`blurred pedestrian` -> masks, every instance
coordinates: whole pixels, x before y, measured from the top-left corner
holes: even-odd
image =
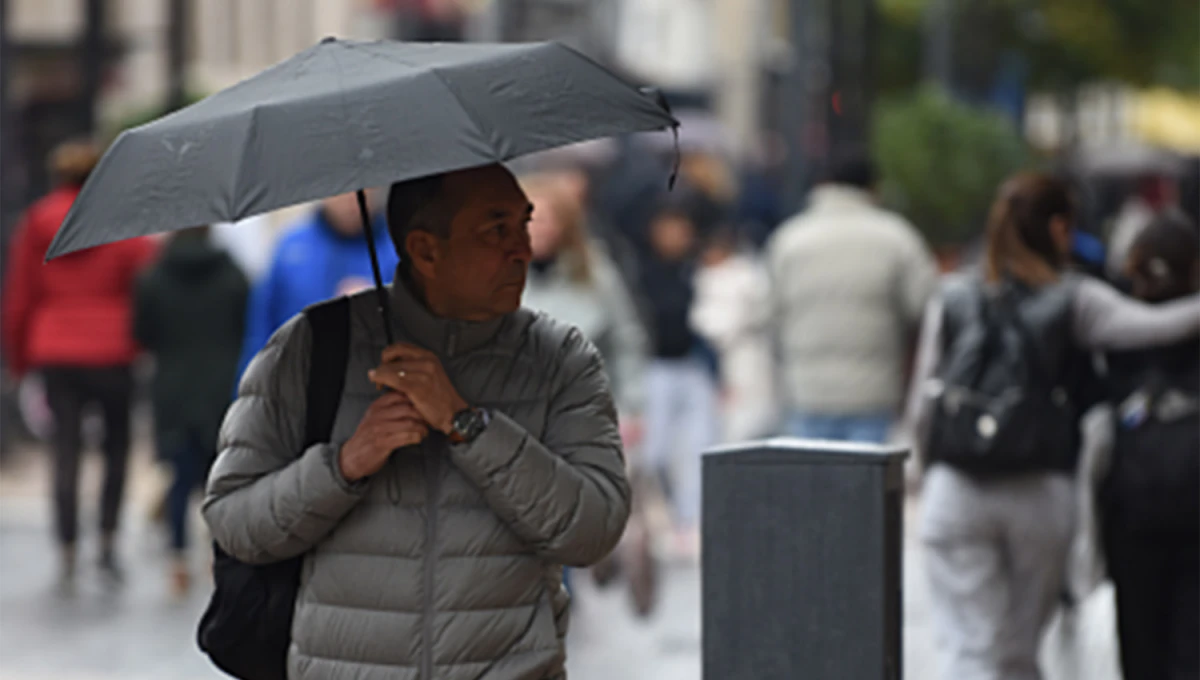
[[[617,402],[620,426],[626,445],[635,443],[641,428],[645,369],[647,358],[647,339],[634,303],[617,268],[608,257],[602,244],[592,241],[584,223],[581,207],[558,178],[547,176],[530,176],[522,179],[522,187],[535,209],[529,226],[533,258],[522,301],[527,308],[545,313],[555,319],[577,327],[597,348],[603,357]]]
[[[1131,246],[1143,230],[1160,215],[1170,213],[1182,218],[1184,214],[1180,208],[1178,188],[1173,178],[1165,175],[1150,173],[1137,178],[1133,191],[1124,202],[1115,218],[1109,238],[1107,253],[1107,270],[1110,280],[1120,280],[1124,273]]]
[[[233,389],[244,328],[248,281],[230,255],[213,244],[207,226],[176,233],[166,245],[158,262],[138,282],[134,321],[135,338],[156,358],[153,397],[156,438],[160,456],[170,463],[173,475],[167,498],[167,513],[170,525],[172,558],[170,579],[173,592],[180,596],[189,588],[191,580],[187,552],[188,511],[192,494],[202,486],[215,455],[218,431]]]
[[[210,477],[204,515],[219,545],[244,563],[263,564],[304,556],[287,665],[289,678],[486,677],[502,680],[563,678],[569,597],[560,585],[563,565],[587,567],[611,551],[625,528],[630,496],[613,400],[599,353],[576,329],[519,307],[531,254],[527,225],[531,207],[511,174],[499,164],[394,184],[388,200],[388,220],[395,248],[403,253],[389,301],[398,342],[387,347],[374,290],[348,299],[349,336],[345,383],[330,440],[304,448],[307,377],[311,356],[314,328],[305,314],[287,323],[252,362],[222,431],[222,450]]]
[[[786,429],[792,435],[805,438],[881,443],[886,440],[904,399],[906,370],[922,312],[937,283],[937,266],[918,232],[904,218],[877,206],[874,191],[877,178],[875,166],[865,154],[849,153],[837,159],[827,179],[812,190],[808,209],[782,225],[769,241],[768,254],[781,353],[785,402],[790,409]]]
[[[648,326],[652,340],[651,358],[646,375],[646,407],[643,464],[661,480],[673,504],[676,530],[675,550],[683,557],[694,558],[699,554],[699,526],[701,501],[700,462],[703,451],[718,440],[717,370],[714,352],[693,329],[689,316],[695,295],[694,281],[697,232],[688,195],[681,193],[668,199],[650,224],[651,253],[641,271],[641,291],[647,304]]]
[[[1092,402],[1089,352],[1169,345],[1200,333],[1200,295],[1157,306],[1126,298],[1103,282],[1066,271],[1072,245],[1072,223],[1076,210],[1066,184],[1042,174],[1021,174],[1003,183],[990,212],[983,277],[967,276],[951,279],[926,313],[918,365],[921,404],[917,410],[928,469],[924,486],[921,530],[935,628],[945,679],[1041,678],[1037,657],[1041,636],[1060,597],[1073,530],[1075,502],[1073,476],[1079,454],[1079,419]]]
[[[288,231],[279,242],[266,275],[253,286],[247,313],[246,326],[238,374],[244,372],[249,362],[278,328],[309,305],[330,298],[355,292],[373,285],[371,264],[355,193],[348,193],[324,200],[316,210]],[[388,243],[387,231],[382,220],[377,220],[371,237],[376,241],[382,272],[391,272],[396,266],[397,256]]]
[[[1101,495],[1107,565],[1115,588],[1121,663],[1127,680],[1179,680],[1200,678],[1200,524],[1200,340],[1193,338],[1155,349],[1108,354],[1110,400],[1116,417],[1113,458]],[[1196,294],[1200,287],[1200,239],[1195,226],[1181,217],[1160,216],[1148,225],[1132,243],[1125,273],[1139,299],[1158,305]]]
[[[67,589],[74,583],[78,532],[78,485],[80,460],[84,445],[82,425],[86,408],[97,406],[103,415],[105,468],[99,520],[101,535],[99,568],[111,583],[119,583],[123,576],[115,550],[130,447],[130,410],[134,382],[131,367],[138,353],[131,331],[132,297],[137,275],[153,256],[154,246],[145,237],[92,248],[45,263],[46,250],[99,158],[100,150],[90,142],[70,141],[56,148],[50,160],[58,187],[30,207],[15,231],[7,264],[3,292],[3,332],[7,365],[18,377],[32,370],[43,374],[49,405],[54,417],[53,474],[56,536],[60,547],[60,584]]]
[[[778,415],[771,330],[770,280],[763,262],[741,250],[736,232],[731,229],[722,229],[709,239],[702,252],[696,280],[696,294],[690,315],[692,325],[718,353],[722,394],[722,438],[726,441],[743,441],[767,436],[776,431]]]
[[[632,298],[620,274],[600,244],[593,241],[586,229],[581,208],[556,182],[546,177],[522,178],[522,186],[534,207],[534,213],[529,226],[533,260],[522,300],[525,306],[577,327],[595,345],[604,357],[622,420],[635,425],[641,418],[644,387],[643,381],[648,342]]]

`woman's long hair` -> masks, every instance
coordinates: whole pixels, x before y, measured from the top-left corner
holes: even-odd
[[[534,196],[549,203],[548,208],[557,218],[561,232],[557,256],[558,262],[572,282],[589,285],[593,282],[593,276],[589,238],[582,207],[570,199],[561,183],[551,176],[545,175],[528,175],[520,179],[520,183],[527,195]],[[535,211],[540,208],[535,204]]]
[[[1066,260],[1055,243],[1051,228],[1053,218],[1063,218],[1070,223],[1075,213],[1075,207],[1070,190],[1066,183],[1049,175],[1038,173],[1023,173],[1011,177],[1002,184],[990,211],[987,226],[987,248],[985,262],[985,276],[988,281],[994,283],[1011,278],[1035,288],[1056,283]]]

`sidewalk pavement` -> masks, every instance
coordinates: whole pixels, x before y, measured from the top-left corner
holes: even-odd
[[[19,466],[0,470],[0,680],[214,680],[220,677],[194,645],[195,625],[207,599],[207,584],[202,581],[184,601],[169,597],[163,530],[149,523],[146,512],[158,481],[147,450],[137,450],[131,472],[122,546],[130,581],[121,592],[107,592],[85,567],[78,595],[67,599],[53,594],[55,557],[50,537],[49,485],[43,455],[24,456]],[[700,572],[695,566],[671,566],[664,576],[660,608],[645,622],[633,618],[622,587],[597,591],[585,573],[575,579],[579,591],[568,645],[571,680],[696,680],[701,677],[701,629]],[[1115,660],[1111,590],[1102,589],[1067,622],[1056,622],[1045,640],[1046,680],[1119,680]],[[913,680],[936,680],[936,665],[919,544],[913,531],[920,500],[909,500],[905,546],[904,677]],[[85,464],[83,518],[94,504],[99,478],[97,460]],[[94,536],[81,545],[82,566],[93,567]],[[197,574],[205,567],[204,545],[194,552]],[[194,519],[197,530],[202,529],[198,514]]]

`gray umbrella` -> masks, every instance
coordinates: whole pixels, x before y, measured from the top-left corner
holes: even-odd
[[[245,217],[294,204],[407,179],[513,159],[524,154],[605,136],[666,128],[677,123],[663,105],[575,51],[556,43],[504,44],[361,42],[327,39],[276,66],[186,108],[121,134],[96,167],[48,251],[49,258],[116,240]]]
[[[677,126],[661,99],[640,91],[575,51],[556,43],[500,44],[357,42],[329,38],[281,63],[193,105],[120,135],[95,168],[47,252],[48,259],[107,242],[214,222],[231,221],[290,205],[357,190],[363,221],[368,221],[362,189],[403,180],[509,160],[521,155],[596,138]],[[375,274],[383,313],[387,310],[377,263]]]

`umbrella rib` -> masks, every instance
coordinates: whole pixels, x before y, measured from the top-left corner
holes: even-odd
[[[338,95],[342,110],[342,114],[343,120],[349,123],[350,117],[346,97],[346,92],[344,82],[344,73],[340,61],[335,54],[330,51],[330,56],[333,61],[337,73]],[[359,165],[353,164],[355,171],[355,184],[356,189],[366,189],[359,176]],[[354,131],[355,136],[358,136],[359,130],[355,126]]]
[[[447,92],[457,101],[468,119],[475,127],[477,131],[492,149],[494,160],[498,162],[502,160],[497,150],[491,141],[495,136],[495,131],[488,126],[483,125],[472,109],[453,87],[442,75],[436,67],[429,70]]]
[[[437,67],[421,67],[389,54],[383,53],[370,49],[370,44],[346,42],[347,46],[353,49],[357,49],[375,58],[399,64],[415,69],[427,68],[429,73],[431,73],[458,104],[481,138],[487,140],[492,148],[493,157],[500,162],[499,154],[491,142],[494,137],[494,130],[483,124],[466,102],[443,76]]]

